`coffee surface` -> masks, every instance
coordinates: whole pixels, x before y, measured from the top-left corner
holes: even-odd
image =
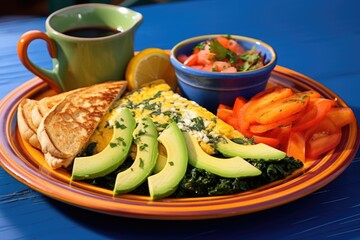
[[[64,32],[62,33],[69,36],[84,38],[95,38],[109,36],[121,32],[117,30],[106,26],[97,26],[95,27],[84,27],[71,29]]]

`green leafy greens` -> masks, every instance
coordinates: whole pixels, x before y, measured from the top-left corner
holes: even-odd
[[[218,42],[219,41],[215,39],[211,39],[209,44],[210,48],[210,52],[214,53],[214,59],[212,60],[219,61],[228,61],[231,65],[235,64],[238,60],[238,57],[236,53],[226,48]]]

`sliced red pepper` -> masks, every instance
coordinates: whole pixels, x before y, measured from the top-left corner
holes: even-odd
[[[254,142],[257,144],[258,143],[262,143],[273,147],[276,148],[279,146],[280,142],[280,140],[276,138],[272,137],[261,136],[257,135],[253,135]]]
[[[260,110],[264,108],[272,102],[281,99],[285,98],[293,94],[292,90],[288,88],[278,88],[270,88],[261,92],[257,94],[253,97],[239,110],[240,130],[241,133],[248,137],[252,137],[253,135],[249,129],[250,125],[254,123],[258,114]]]
[[[250,131],[257,134],[260,133],[264,133],[271,130],[279,127],[288,126],[292,125],[293,121],[294,121],[299,118],[299,116],[303,113],[301,112],[294,114],[286,118],[278,120],[278,121],[266,124],[254,124],[249,126]]]
[[[309,107],[304,115],[294,122],[292,131],[302,131],[307,129],[315,125],[318,125],[325,117],[328,111],[336,104],[335,100],[320,98],[311,99],[311,101],[309,104]]]
[[[224,121],[227,123],[233,127],[235,127],[233,128],[239,131],[240,127],[239,126],[239,119],[234,117],[229,117]]]
[[[267,124],[276,122],[291,117],[291,116],[300,112],[304,110],[307,106],[309,102],[310,98],[308,95],[304,94],[300,95],[295,94],[285,98],[279,99],[270,103],[265,107],[259,110],[256,117],[256,122],[260,124]]]
[[[232,110],[232,107],[224,104],[219,104],[218,107],[218,109],[228,109]]]
[[[233,110],[231,109],[226,108],[222,107],[220,108],[218,108],[217,111],[217,117],[218,117],[224,121],[226,121],[226,119],[233,116]]]
[[[240,117],[240,109],[246,104],[247,100],[243,97],[240,96],[236,98],[235,101],[233,108],[233,113],[236,118]]]
[[[291,131],[291,126],[289,125],[287,126],[283,126],[275,128],[267,132],[266,135],[270,137],[274,137],[278,139],[280,143],[279,144],[278,149],[279,149],[286,152],[287,150],[289,139],[289,138]]]
[[[309,96],[311,98],[318,98],[322,97],[320,93],[314,90],[307,90],[309,91],[304,91],[296,93],[294,94],[298,96],[305,95]]]
[[[353,122],[356,122],[356,118],[351,108],[345,107],[334,107],[328,112],[327,112],[326,116],[332,120],[338,127],[343,127]]]
[[[288,156],[293,157],[302,161],[303,162],[305,162],[306,158],[306,140],[304,134],[301,132],[291,132],[289,136],[288,144],[287,147],[287,151],[286,151]]]
[[[326,117],[318,124],[309,129],[305,133],[305,138],[307,139],[306,144],[306,156],[312,159],[316,159],[323,154],[335,148],[340,143],[342,135],[341,128],[336,125],[330,118]]]

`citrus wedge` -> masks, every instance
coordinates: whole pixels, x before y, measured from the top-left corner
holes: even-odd
[[[175,71],[170,61],[170,57],[168,53],[164,50],[157,48],[148,48],[141,51],[132,58],[128,64],[125,75],[125,77],[128,82],[128,86],[129,90],[134,90],[155,80],[163,79],[170,85],[172,89],[175,89],[177,85],[177,79],[176,81]]]

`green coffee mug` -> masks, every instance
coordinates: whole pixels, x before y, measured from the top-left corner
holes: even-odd
[[[141,14],[127,8],[114,5],[102,4],[79,4],[58,10],[49,16],[46,21],[46,33],[36,30],[27,32],[20,37],[18,45],[18,55],[21,61],[27,69],[45,81],[55,90],[59,92],[66,91],[107,81],[116,80],[123,80],[128,62],[134,56],[134,31],[141,22],[143,18]],[[29,59],[28,52],[28,47],[32,41],[37,39],[43,39],[47,44],[49,53],[53,61],[53,69],[51,70],[38,66]]]

